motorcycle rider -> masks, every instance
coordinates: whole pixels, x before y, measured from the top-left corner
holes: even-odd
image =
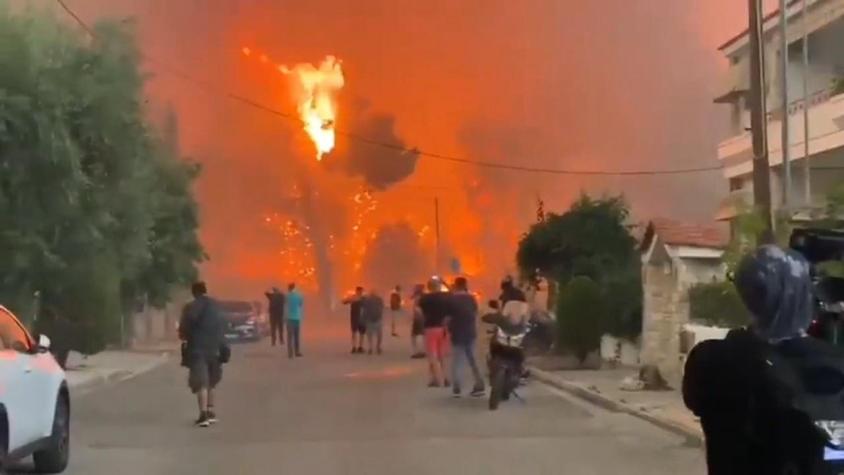
[[[515,285],[514,280],[509,274],[502,280],[500,288],[501,292],[499,298],[502,308],[510,301],[527,302],[527,299],[524,292]]]

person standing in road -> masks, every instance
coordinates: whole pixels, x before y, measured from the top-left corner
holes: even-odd
[[[362,309],[364,297],[363,293],[364,289],[358,285],[353,295],[344,298],[343,303],[350,306],[350,321],[352,344],[352,354],[361,354],[364,352],[363,345],[363,341],[366,330],[362,320]]]
[[[268,300],[270,324],[272,346],[276,346],[277,339],[280,345],[284,345],[284,327],[285,295],[277,287],[273,287],[271,291],[265,294]]]
[[[453,395],[457,398],[461,397],[462,368],[467,362],[474,378],[474,384],[471,395],[475,397],[479,397],[485,395],[484,381],[475,359],[475,345],[477,337],[476,324],[478,305],[476,298],[469,292],[467,278],[459,277],[455,280],[451,298],[448,325],[452,348],[452,385]]]
[[[193,300],[184,307],[179,326],[180,337],[186,344],[183,363],[189,368],[188,384],[191,390],[197,397],[199,416],[195,423],[198,427],[207,427],[218,420],[214,410],[214,391],[222,378],[222,368],[221,353],[225,348],[224,331],[224,319],[215,301],[207,296],[207,288],[204,282],[198,282],[192,285]]]
[[[425,286],[422,284],[417,284],[411,297],[412,322],[411,335],[412,359],[424,359],[426,356],[424,351],[420,349],[419,339],[424,337],[424,318],[419,303],[420,298],[424,295]]]
[[[362,314],[362,319],[365,324],[368,347],[368,354],[372,355],[374,350],[378,355],[382,354],[383,329],[383,324],[384,302],[376,290],[372,289],[369,295],[363,299]]]
[[[430,375],[429,387],[439,387],[448,386],[449,382],[445,375],[446,359],[448,348],[448,338],[445,323],[449,311],[450,299],[450,294],[443,291],[443,285],[439,277],[432,277],[428,283],[428,292],[419,299],[419,306],[423,315],[424,332],[426,352],[429,361]]]
[[[401,316],[402,306],[401,287],[397,284],[390,295],[391,332],[392,337],[399,337],[397,330],[397,319]]]
[[[288,292],[286,298],[287,332],[288,332],[288,357],[291,359],[295,357],[302,357],[301,348],[301,326],[303,315],[304,298],[297,288],[295,283],[288,284]]]

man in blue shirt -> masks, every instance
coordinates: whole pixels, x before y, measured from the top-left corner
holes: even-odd
[[[285,304],[287,317],[288,345],[288,354],[289,358],[299,357],[303,356],[300,350],[300,336],[301,322],[303,314],[303,308],[304,300],[302,295],[298,290],[295,283],[288,284],[288,291]]]

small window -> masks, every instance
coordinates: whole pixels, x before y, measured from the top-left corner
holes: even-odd
[[[8,351],[29,352],[32,348],[32,343],[31,339],[26,331],[14,316],[5,309],[0,309],[0,351]]]

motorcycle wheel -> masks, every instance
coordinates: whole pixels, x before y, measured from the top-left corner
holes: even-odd
[[[499,364],[493,366],[490,381],[489,409],[492,411],[497,410],[501,400],[505,398],[507,370],[506,372],[506,366]]]

